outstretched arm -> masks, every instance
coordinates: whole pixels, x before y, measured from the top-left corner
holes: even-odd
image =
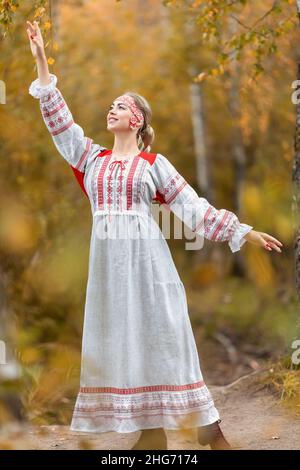
[[[27,33],[30,43],[31,52],[35,59],[37,63],[38,74],[40,85],[43,86],[50,84],[50,76],[48,68],[48,65],[45,53],[44,47],[44,43],[42,35],[37,21],[35,20],[33,24],[27,20]]]
[[[268,249],[268,245],[279,251],[282,244],[275,238],[265,233],[255,231],[252,226],[240,222],[237,216],[231,211],[224,209],[217,209],[213,206],[203,197],[199,197],[195,190],[192,188],[166,157],[161,154],[157,154],[151,173],[153,177],[160,201],[165,203],[192,231],[212,241],[227,241],[232,252],[238,251],[246,241],[248,241]]]
[[[32,82],[29,88],[29,93],[35,98],[40,99],[40,107],[43,119],[58,151],[69,164],[75,169],[82,173],[85,172],[88,162],[92,160],[99,152],[106,148],[94,143],[92,139],[84,135],[84,131],[78,124],[74,122],[73,117],[60,91],[56,86],[57,78],[54,74],[49,73],[42,35],[37,22],[33,24],[27,21],[28,26],[27,32],[30,42],[31,51],[37,63],[38,74],[38,78]]]

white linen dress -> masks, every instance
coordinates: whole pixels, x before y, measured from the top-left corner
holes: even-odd
[[[83,328],[80,385],[70,427],[71,431],[90,432],[116,432],[123,433],[152,428],[179,429],[208,425],[220,419],[211,394],[203,379],[196,345],[188,312],[185,288],[179,276],[166,240],[151,212],[152,201],[158,201],[171,210],[196,234],[215,241],[227,241],[232,252],[239,250],[246,240],[242,237],[254,227],[240,222],[235,214],[225,209],[218,210],[197,194],[164,155],[143,152],[128,159],[112,157],[112,151],[93,142],[73,120],[72,115],[57,85],[57,76],[50,73],[51,81],[49,85],[41,86],[38,78],[30,84],[29,93],[39,100],[42,116],[58,151],[68,163],[89,200],[93,218],[90,244],[89,265]]]

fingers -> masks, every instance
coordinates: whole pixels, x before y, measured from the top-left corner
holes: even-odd
[[[38,33],[39,29],[38,22],[36,21],[33,22],[33,24],[29,21],[27,21],[27,25],[29,26],[30,31],[32,35],[36,35]]]
[[[281,246],[283,246],[283,245],[280,241],[268,234],[264,234],[267,241],[270,242],[276,243]]]
[[[30,41],[34,41],[32,40],[34,39],[29,29],[25,30],[27,31],[27,34]]]
[[[271,249],[273,248],[278,252],[282,252],[282,250],[276,245],[277,244],[270,241],[268,241],[267,246],[271,247]]]
[[[31,30],[27,29],[27,33],[30,41],[33,41],[31,42],[36,43],[37,38],[35,37],[37,36],[33,36],[30,31]]]
[[[27,27],[27,32],[30,40],[33,40],[36,36],[36,32],[34,28],[32,28],[31,24],[28,29]],[[29,23],[31,22],[26,22]]]
[[[282,252],[282,251],[279,246],[275,242],[268,240],[266,244],[265,243],[265,248],[269,250],[270,252],[272,249],[272,248],[276,250],[278,252]],[[279,242],[281,246],[283,245]]]
[[[262,235],[265,245],[264,245],[267,250],[271,251],[273,247],[277,252],[281,252],[283,251],[279,248],[283,246],[283,245],[281,242],[274,237],[268,234],[264,233],[262,233]],[[266,242],[268,243],[265,243]]]
[[[27,21],[27,24],[29,29],[31,33],[34,33],[35,32],[35,28],[34,27],[30,21]]]

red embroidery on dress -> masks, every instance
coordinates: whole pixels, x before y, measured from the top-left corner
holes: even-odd
[[[124,163],[128,161],[117,160],[113,160],[109,165],[110,173],[108,177],[108,199],[107,199],[109,210],[109,222],[111,221],[110,214],[110,208],[112,204],[112,198],[113,186],[111,181],[112,177],[112,173],[116,165],[120,164],[121,170],[121,174],[119,177],[120,182],[119,187],[117,190],[117,204],[119,207],[121,197],[122,189],[122,177],[123,179],[122,171],[126,168]]]
[[[169,205],[182,190],[187,184],[186,180],[178,173],[177,173],[173,175],[167,180],[163,189],[163,193],[165,200],[165,201]]]
[[[233,235],[239,224],[239,221],[236,215],[232,218],[234,218],[234,222],[232,223],[228,229],[228,240],[231,241],[232,241],[232,239]]]
[[[170,204],[175,198],[182,190],[186,185],[187,183],[188,182],[184,181],[176,188],[175,188],[173,193],[168,200],[167,198],[165,203]]]
[[[81,171],[77,168],[70,165],[71,168],[81,188],[86,195],[88,197],[89,197],[84,185],[84,181],[85,171]],[[96,207],[96,203],[95,199],[94,194],[96,194],[94,186],[93,185],[94,191],[93,189],[92,193],[94,200],[94,207]],[[97,167],[97,161],[94,169],[93,177],[95,175],[95,171]],[[101,152],[103,155],[103,151],[102,151],[96,156],[100,156]],[[92,183],[93,184],[95,178],[93,178]]]
[[[170,404],[163,403],[151,404],[147,404],[147,402],[141,405],[135,406],[131,404],[129,409],[124,405],[119,407],[114,404],[100,407],[75,406],[74,411],[74,415],[78,416],[93,412],[114,412],[113,416],[115,417],[116,412],[128,413],[128,416],[122,416],[122,419],[124,419],[132,417],[132,414],[142,411],[149,411],[160,410],[163,412],[159,414],[168,415],[167,411],[171,411],[170,415],[174,415],[174,410],[178,415],[181,411],[184,413],[189,413],[194,410],[213,403],[213,399],[207,399],[200,402],[198,397],[194,400],[189,400],[187,404],[182,405]],[[153,416],[152,412],[150,416]]]
[[[139,156],[135,156],[133,160],[127,179],[126,189],[127,209],[128,211],[131,207],[132,209],[133,195],[133,180],[139,160]]]
[[[66,125],[55,131],[51,132],[51,136],[52,135],[54,136],[59,134],[63,132],[74,124],[74,121],[71,119]],[[49,124],[50,128],[51,126],[55,126],[55,123],[51,122]]]
[[[228,218],[232,219],[231,211],[225,210],[218,210],[210,206],[207,210],[204,217],[204,233],[206,237],[212,240],[219,241],[225,241],[229,236],[229,240],[232,234],[231,230],[231,226],[228,222],[225,224]],[[215,225],[217,226],[211,236],[210,233]],[[226,233],[226,229],[228,229],[228,236]],[[218,220],[222,216],[222,220]],[[223,216],[222,215],[222,211],[224,211]],[[210,216],[211,212],[213,214]]]
[[[87,137],[86,145],[85,149],[77,165],[76,166],[77,170],[78,168],[79,170],[84,163],[87,157],[92,145],[93,141],[92,139],[88,138]]]
[[[56,90],[53,90],[46,95],[45,95],[40,98],[41,105],[43,108],[43,105],[45,102],[48,107],[48,101],[49,101],[53,98],[55,98],[51,104],[52,105],[56,102],[59,97],[61,97],[61,95],[58,89],[54,89]]]
[[[134,416],[138,417],[144,415],[140,412],[150,412],[153,417],[153,411],[157,411],[158,414],[169,415],[175,415],[193,413],[209,406],[213,406],[213,400],[203,380],[195,383],[182,385],[161,385],[138,387],[127,389],[123,389],[112,387],[80,387],[80,391],[78,395],[74,411],[74,416],[78,417],[82,416],[88,419],[94,418],[99,414],[105,413],[107,417],[111,416],[116,418],[116,413],[121,413],[116,419],[126,419]],[[104,396],[97,396],[104,393]]]
[[[80,387],[80,393],[106,393],[127,394],[140,393],[144,392],[163,391],[182,391],[206,386],[204,381],[200,381],[195,383],[182,385],[159,385],[129,388],[102,387]]]
[[[215,240],[217,237],[220,231],[222,231],[224,226],[225,222],[229,215],[229,213],[230,212],[226,211],[225,212],[222,219],[219,222],[215,230],[212,235],[211,240]]]
[[[141,193],[142,189],[145,189],[142,186],[143,176],[147,163],[145,160],[139,165],[139,169],[136,180],[136,184],[134,188],[133,186],[133,199],[135,203],[140,203],[141,201]]]
[[[211,228],[214,223],[215,219],[215,215],[213,213],[213,217],[210,219],[209,220],[209,216],[212,211],[212,206],[209,206],[204,216],[204,236],[205,234],[206,238],[209,238],[209,232]],[[198,226],[196,229],[197,230]]]
[[[119,420],[117,421],[125,420],[127,419],[132,420],[132,414],[128,415],[130,416],[115,417],[115,413],[105,416],[105,415],[101,413],[101,419],[103,418],[107,418],[109,419],[113,418]],[[84,419],[90,418],[93,420],[96,416],[92,417],[85,414],[87,412],[82,412],[74,410],[74,417],[78,418],[82,417],[86,418]],[[171,411],[171,413],[167,413],[165,409],[162,412],[156,413],[151,412],[151,417],[158,416],[174,416],[174,410]],[[149,417],[149,413],[145,413],[141,414],[139,413],[138,415],[134,415],[134,420],[141,418]],[[186,410],[183,410],[182,413],[176,413],[179,414],[190,414],[190,411]],[[204,404],[205,408],[207,408],[207,405],[212,402],[209,402]],[[200,408],[198,404],[198,411],[203,406],[201,403]],[[92,409],[92,412],[96,414]]]
[[[56,89],[52,91],[46,96],[42,97],[40,101],[41,103],[41,108],[42,112],[52,112],[50,111],[57,108],[58,103],[63,103],[67,109],[67,107],[66,103],[62,95],[58,89]]]
[[[124,171],[126,167],[125,164],[129,161],[127,160],[121,162],[121,173],[118,178],[119,178],[120,183],[118,188],[117,191],[117,202],[118,208],[120,205],[120,210],[122,210],[122,199],[123,181],[123,169]]]
[[[111,182],[112,176],[112,171],[114,167],[113,165],[112,167],[110,163],[109,170],[110,168],[110,173],[107,180],[107,201],[109,212],[109,222],[111,221],[110,218],[110,209],[112,202],[112,190],[113,192],[112,184],[112,180]]]
[[[98,194],[98,203],[97,205],[97,201],[95,201],[95,207],[96,211],[98,209],[103,210],[104,208],[104,182],[103,182],[106,169],[111,158],[112,157],[108,154],[105,158],[103,163],[98,174],[98,177],[93,176],[93,180],[95,185],[95,194],[99,193]],[[105,154],[107,153],[106,151]]]
[[[91,180],[92,191],[93,205],[94,210],[97,210],[98,206],[98,191],[97,182],[99,175],[99,167],[101,167],[101,163],[102,163],[100,159],[96,159],[95,165],[94,166],[92,175]]]
[[[42,115],[46,118],[50,117],[66,106],[65,102],[63,100],[57,107],[52,110],[51,111],[47,109],[45,110],[42,109]]]

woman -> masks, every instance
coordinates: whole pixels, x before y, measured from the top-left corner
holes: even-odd
[[[37,62],[38,78],[31,83],[28,93],[39,99],[42,115],[58,151],[69,164],[83,190],[90,201],[93,218],[83,332],[80,386],[72,419],[71,430],[85,432],[125,432],[143,431],[134,449],[168,449],[164,429],[198,428],[198,442],[210,445],[212,449],[231,449],[219,426],[220,418],[211,395],[203,380],[196,346],[188,313],[185,290],[175,266],[167,243],[151,214],[151,202],[156,199],[177,214],[194,232],[211,240],[228,242],[232,252],[239,250],[246,240],[259,246],[280,251],[280,242],[270,235],[252,230],[251,226],[240,223],[236,215],[224,209],[217,210],[205,199],[200,197],[163,155],[148,152],[155,136],[150,122],[151,110],[146,100],[136,93],[128,92],[114,100],[108,111],[107,129],[114,134],[114,145],[112,151],[94,143],[73,120],[72,115],[56,85],[57,76],[49,74],[42,35],[36,21],[32,24],[28,21],[27,31],[33,56]],[[125,238],[111,236],[121,229]],[[138,236],[133,237],[132,226]]]

